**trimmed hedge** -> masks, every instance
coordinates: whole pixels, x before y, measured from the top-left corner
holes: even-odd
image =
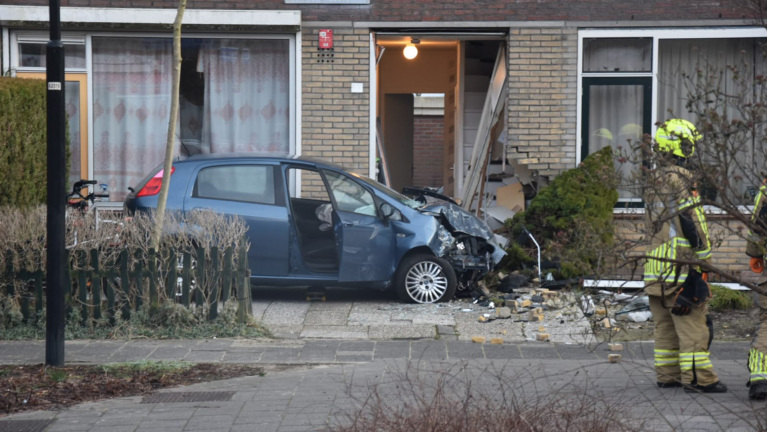
[[[46,203],[47,171],[47,123],[46,100],[47,93],[45,80],[0,77],[0,186],[0,204],[21,207]],[[69,151],[69,136],[65,134],[67,155]]]

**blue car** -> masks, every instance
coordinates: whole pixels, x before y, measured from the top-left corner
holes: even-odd
[[[270,286],[366,286],[382,289],[393,288],[402,301],[424,303],[452,300],[457,290],[468,289],[497,264],[506,252],[494,242],[494,235],[484,222],[452,202],[421,197],[420,201],[400,194],[371,179],[351,173],[332,165],[309,160],[231,154],[227,155],[199,155],[173,163],[167,210],[183,212],[206,209],[242,218],[247,223],[250,246],[248,253],[252,284]],[[137,185],[126,198],[124,208],[127,214],[156,209],[162,174],[159,167]]]

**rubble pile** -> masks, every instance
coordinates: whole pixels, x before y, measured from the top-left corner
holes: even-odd
[[[485,313],[479,316],[479,322],[487,322],[497,319],[513,319],[525,322],[539,322],[544,320],[544,311],[566,309],[568,314],[577,312],[574,307],[576,303],[574,294],[567,292],[553,291],[546,288],[517,288],[513,292],[493,297],[487,304],[488,308],[495,309],[495,313]]]
[[[478,313],[474,321],[480,327],[471,327],[473,335],[497,333],[503,336],[531,341],[551,341],[569,343],[586,343],[600,340],[612,342],[616,335],[624,329],[651,327],[651,323],[645,324],[651,317],[647,297],[640,292],[633,294],[601,290],[580,291],[583,288],[555,290],[540,285],[537,280],[506,277],[492,292],[480,283],[480,288],[476,290],[472,299],[463,299],[472,304],[462,311]],[[475,342],[485,343],[489,338],[476,337]],[[611,357],[620,361],[620,353]],[[618,344],[610,351],[620,351]]]

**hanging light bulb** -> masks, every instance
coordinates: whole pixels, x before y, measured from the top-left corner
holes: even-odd
[[[406,45],[403,51],[403,54],[406,59],[411,60],[415,58],[418,54],[418,49],[415,45],[421,42],[417,39],[412,39],[410,43]]]

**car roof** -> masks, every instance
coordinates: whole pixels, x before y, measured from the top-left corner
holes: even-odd
[[[319,168],[329,168],[346,171],[344,168],[333,163],[316,158],[310,158],[303,156],[276,156],[272,154],[264,153],[218,153],[214,154],[200,154],[194,155],[182,160],[180,159],[173,163],[190,163],[210,161],[232,161],[239,160],[260,161],[278,163],[289,163],[298,161],[314,165]]]

